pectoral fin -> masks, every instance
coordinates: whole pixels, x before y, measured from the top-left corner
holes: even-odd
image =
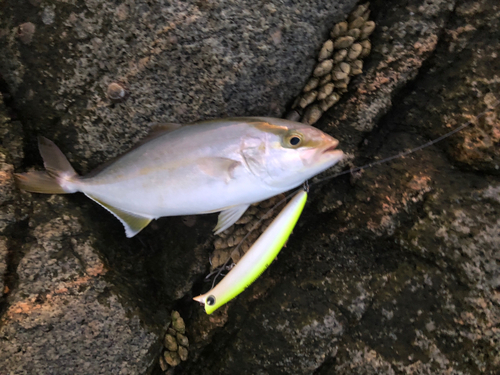
[[[145,217],[135,214],[124,211],[117,208],[109,205],[90,195],[85,194],[91,199],[100,205],[114,215],[121,222],[125,229],[126,235],[129,238],[133,237],[151,222],[152,218]]]
[[[217,234],[222,232],[234,224],[244,213],[248,209],[249,205],[247,203],[242,205],[238,205],[223,211],[219,214],[218,219],[218,223],[214,229],[214,233]]]
[[[211,177],[223,179],[226,183],[234,178],[236,169],[241,166],[240,162],[232,159],[220,157],[211,157],[197,160],[197,165],[202,172]]]

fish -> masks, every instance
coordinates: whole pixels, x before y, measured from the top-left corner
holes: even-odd
[[[236,222],[251,205],[292,189],[300,185],[305,181],[333,166],[343,158],[343,152],[337,149],[338,140],[314,127],[289,120],[263,117],[242,117],[203,121],[184,125],[167,123],[154,125],[145,139],[123,155],[85,176],[79,176],[64,155],[53,142],[43,137],[39,137],[39,150],[44,162],[45,170],[14,174],[17,185],[22,190],[36,193],[57,194],[83,193],[115,216],[124,226],[126,236],[130,238],[136,235],[154,219],[166,216],[193,215],[220,212],[214,232],[219,234]]]
[[[269,266],[284,246],[292,232],[304,208],[308,195],[305,189],[301,189],[289,202],[245,254],[223,279],[212,289],[206,293],[193,298],[194,300],[204,304],[206,313],[210,314],[234,298],[241,293],[259,277]]]

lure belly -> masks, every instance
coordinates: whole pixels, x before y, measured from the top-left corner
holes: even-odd
[[[268,267],[276,257],[288,239],[294,228],[304,208],[307,198],[307,191],[301,190],[291,200],[235,266],[213,289],[202,295],[198,296],[192,299],[204,304],[206,313],[210,314],[234,298],[241,293],[257,279]]]

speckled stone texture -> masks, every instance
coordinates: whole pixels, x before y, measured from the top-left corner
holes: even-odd
[[[22,114],[29,140],[34,144],[32,133],[42,133],[70,151],[70,160],[85,171],[128,147],[144,135],[150,122],[187,122],[214,117],[253,115],[282,116],[286,106],[301,89],[314,65],[315,57],[331,26],[345,16],[356,3],[352,0],[332,1],[324,0],[284,2],[229,1],[225,0],[178,1],[154,0],[98,1],[94,0],[57,2],[45,1],[9,0],[2,8],[3,15],[0,30],[0,70]],[[105,94],[112,82],[122,83],[129,95],[124,103],[112,105]],[[19,27],[29,21],[36,26],[31,42],[23,42]]]
[[[289,374],[496,374],[500,373],[500,301],[499,297],[500,225],[500,110],[488,112],[477,121],[473,118],[493,105],[500,97],[498,57],[500,53],[500,8],[495,0],[456,2],[441,1],[372,3],[372,16],[378,26],[372,36],[373,50],[364,67],[365,73],[355,79],[347,95],[315,125],[340,139],[340,147],[353,157],[347,164],[360,165],[419,146],[469,120],[475,125],[445,141],[405,158],[311,188],[310,200],[294,233],[279,258],[259,280],[227,307],[209,317],[198,311],[186,325],[192,329],[191,348],[192,360],[183,373],[195,374],[202,369],[208,374],[255,373]],[[316,333],[311,337],[306,334],[308,327],[315,327]]]
[[[8,95],[6,102],[15,122],[6,115],[2,122],[0,228],[0,273],[3,283],[0,310],[0,373],[115,374],[144,374],[152,371],[157,360],[174,301],[187,295],[204,272],[208,255],[205,244],[214,223],[198,218],[196,227],[187,227],[177,219],[165,219],[149,226],[143,234],[128,241],[116,220],[91,202],[79,196],[41,196],[18,192],[13,186],[12,173],[42,166],[36,145],[36,135],[43,135],[55,141],[78,171],[84,174],[103,162],[125,150],[145,134],[151,122],[186,122],[213,117],[251,115],[281,116],[307,79],[315,63],[315,57],[333,24],[344,18],[356,1],[297,1],[293,2],[128,0],[122,1],[70,0],[6,0],[0,7],[0,90]]]
[[[73,373],[116,374],[145,373],[154,358],[150,351],[157,339],[155,333],[142,326],[139,317],[123,306],[118,296],[109,290],[114,286],[105,281],[106,268],[96,255],[96,251],[92,246],[92,238],[81,239],[81,228],[76,217],[64,215],[34,228],[32,234],[36,240],[26,246],[24,255],[17,268],[17,285],[8,298],[8,306],[2,316],[0,332],[0,344],[1,350],[0,373],[33,374],[69,374]],[[43,210],[48,208],[41,206],[33,210]]]
[[[15,121],[2,117],[2,158],[1,200],[0,273],[4,271],[0,329],[0,373],[160,373],[160,346],[173,305],[185,320],[190,353],[187,360],[169,372],[180,374],[500,374],[500,221],[500,125],[498,108],[477,121],[473,118],[499,100],[500,9],[496,0],[466,1],[394,1],[372,3],[372,17],[377,25],[372,38],[372,54],[339,103],[327,112],[316,125],[340,140],[340,147],[350,155],[344,166],[380,159],[420,145],[472,118],[475,126],[417,154],[320,185],[312,185],[309,202],[294,233],[278,260],[244,293],[209,317],[190,297],[210,288],[202,279],[209,272],[210,232],[216,219],[200,216],[188,225],[177,218],[160,219],[135,238],[125,239],[119,222],[79,195],[46,197],[18,193],[12,186],[11,171],[40,166],[35,137],[39,132],[55,140],[82,173],[127,148],[144,133],[149,121],[186,121],[225,115],[281,115],[311,75],[317,54],[331,26],[351,10],[353,2],[249,2],[85,1],[11,0],[0,9],[0,72],[10,92],[9,109],[19,117]],[[109,85],[116,81],[127,93],[113,103],[107,98]]]

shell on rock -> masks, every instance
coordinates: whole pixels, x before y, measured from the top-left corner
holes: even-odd
[[[306,107],[313,102],[316,98],[318,94],[318,92],[314,90],[313,90],[306,93],[302,96],[302,98],[299,103],[299,107],[304,108]]]
[[[375,27],[375,22],[373,21],[367,21],[362,28],[360,37],[361,39],[365,39],[374,31]]]
[[[167,329],[163,342],[165,350],[159,360],[159,364],[162,371],[167,371],[169,367],[174,367],[187,359],[188,353],[189,342],[188,338],[184,335],[185,331],[185,322],[177,311],[172,311],[171,316],[171,325]]]
[[[354,40],[356,39],[351,36],[345,36],[337,39],[334,43],[334,44],[335,49],[341,49],[350,47],[354,42]]]
[[[319,82],[319,78],[315,77],[312,77],[307,83],[304,88],[303,91],[304,92],[308,92],[314,89],[318,86]]]
[[[321,116],[322,116],[323,112],[323,111],[318,104],[311,105],[313,106],[308,107],[304,115],[302,122],[311,125],[318,121]]]
[[[318,91],[318,95],[316,99],[318,100],[322,100],[329,96],[332,92],[334,88],[334,84],[332,83],[327,83],[319,88]]]
[[[341,36],[345,35],[345,34],[348,30],[348,23],[344,21],[339,23],[334,26],[330,34],[333,40]]]
[[[361,58],[367,57],[370,54],[371,50],[371,44],[369,40],[364,40],[359,43],[362,45],[363,49],[360,55]]]
[[[366,3],[361,5],[360,5],[349,15],[348,20],[350,22],[361,16],[367,11],[369,6],[369,2]]]
[[[362,73],[363,65],[363,61],[361,60],[356,60],[352,62],[351,63],[351,74],[354,75],[358,75]]]
[[[320,102],[320,108],[324,111],[326,111],[336,103],[340,100],[340,96],[338,93],[334,92],[328,97]]]
[[[350,66],[348,63],[342,62],[340,64],[336,65],[332,72],[332,76],[334,81],[341,80],[347,78],[350,72]]]
[[[313,76],[318,77],[320,77],[330,73],[333,67],[333,60],[330,59],[322,61],[320,64],[319,63],[316,67],[313,73]]]
[[[353,37],[355,41],[357,39],[359,38],[361,34],[361,30],[357,29],[353,29],[348,31],[347,36]]]
[[[335,24],[330,33],[331,38],[324,43],[318,55],[318,62],[311,77],[303,89],[303,94],[295,99],[291,110],[285,118],[296,121],[298,120],[312,125],[319,119],[321,115],[339,100],[342,93],[347,91],[348,85],[352,76],[361,74],[363,70],[362,58],[368,56],[371,50],[371,44],[367,38],[373,31],[375,27],[375,23],[369,20],[370,13],[369,2],[356,7],[347,20]],[[232,248],[239,238],[233,234],[221,243],[218,239],[214,244],[216,251],[212,260],[213,264],[216,256],[220,257],[222,253],[226,256],[228,248]],[[244,254],[240,251],[231,258],[238,258]],[[224,241],[227,248],[223,248]]]
[[[349,85],[350,78],[348,75],[347,77],[342,79],[335,82],[336,89],[337,89],[342,92],[343,92],[347,91],[348,83]]]
[[[124,101],[127,97],[127,92],[125,88],[122,84],[116,82],[112,82],[112,83],[108,85],[107,92],[107,96],[112,102],[117,103]]]
[[[301,117],[301,114],[296,110],[292,110],[286,115],[286,119],[292,121],[299,122]],[[220,240],[220,238],[219,238],[214,241],[216,241]],[[215,245],[215,242],[214,243]]]
[[[355,60],[359,57],[362,52],[363,48],[361,44],[358,43],[354,43],[350,48],[348,52],[347,57],[350,60]]]
[[[323,45],[318,56],[318,60],[321,61],[322,61],[331,57],[332,54],[334,49],[334,45],[332,40],[327,40]]]
[[[319,82],[319,86],[322,86],[329,82],[331,82],[332,75],[330,74],[328,74],[322,77],[321,78]]]
[[[339,63],[337,62],[342,62],[347,57],[348,51],[347,49],[341,49],[334,54],[333,58],[334,62]]]
[[[32,23],[31,22],[27,22],[20,25],[19,26],[17,32],[17,36],[22,43],[25,44],[30,44],[32,41],[36,30],[36,26]]]
[[[351,22],[349,24],[349,30],[354,29],[360,29],[365,23],[365,21],[363,17],[361,16],[359,16]]]

